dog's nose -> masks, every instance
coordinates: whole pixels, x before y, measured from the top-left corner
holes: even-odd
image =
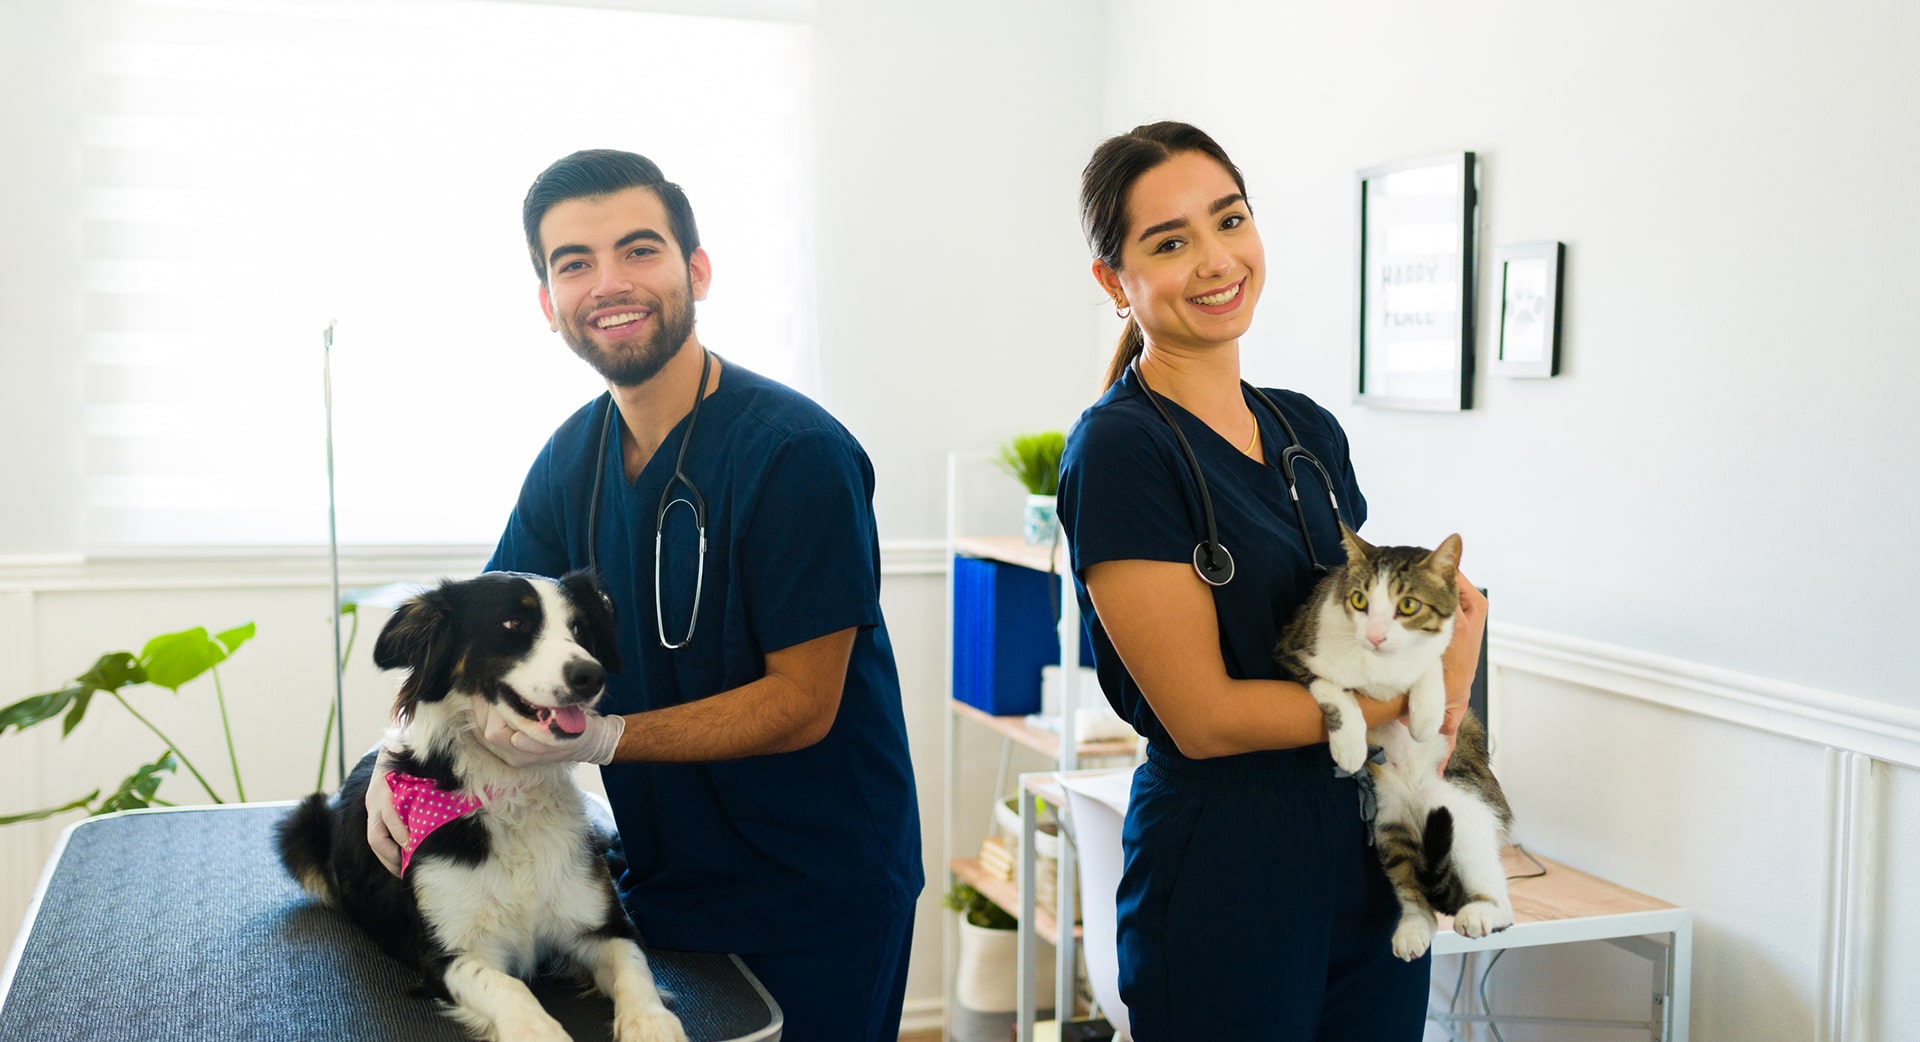
[[[590,696],[598,692],[603,686],[605,674],[604,668],[596,662],[586,659],[575,659],[567,664],[564,670],[564,679],[571,693],[583,697]]]

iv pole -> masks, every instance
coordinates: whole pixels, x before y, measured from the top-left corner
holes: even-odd
[[[334,452],[331,419],[332,397],[330,358],[336,321],[330,321],[323,333],[323,378],[325,394],[329,545],[330,549],[333,629],[334,639],[333,663],[335,667],[335,707],[334,718],[336,727],[338,784],[343,784],[346,776],[345,756],[344,691],[341,632],[341,597],[339,571],[339,551],[335,511]]]

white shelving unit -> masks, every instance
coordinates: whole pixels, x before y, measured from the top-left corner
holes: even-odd
[[[1014,744],[1035,751],[1061,771],[1076,770],[1086,758],[1136,758],[1139,743],[1132,739],[1088,742],[1075,740],[1076,712],[1084,697],[1101,697],[1097,691],[1084,692],[1080,668],[1081,619],[1064,539],[1051,546],[1030,546],[1021,535],[974,535],[967,531],[971,519],[969,490],[975,482],[992,480],[1017,491],[1009,479],[991,467],[991,457],[983,453],[949,453],[947,471],[947,537],[949,562],[956,556],[982,558],[1056,575],[1059,588],[1060,691],[1057,729],[1036,727],[1023,716],[994,716],[957,699],[949,689],[947,700],[943,856],[952,880],[965,882],[1017,918],[1021,915],[1018,884],[989,874],[974,853],[955,850],[954,826],[959,809],[960,728],[977,727],[1003,738],[1003,756]],[[1060,923],[1075,924],[1076,865],[1070,843],[1062,842],[1057,863],[1057,916],[1040,909],[1019,925],[1019,1040],[1032,1039],[1037,940],[1043,939],[1056,946],[1056,999],[1059,1017],[1071,1015],[1077,982],[1075,947],[1079,927],[1062,931]],[[945,992],[949,1009],[953,1002],[952,973],[958,945],[952,930],[947,932]],[[946,675],[951,685],[954,659],[952,619],[946,627]],[[1017,527],[1019,498],[1012,495],[1004,511],[1003,529]],[[951,613],[955,602],[953,569],[949,564],[946,602]],[[1033,864],[1030,847],[1020,853],[1025,864]]]

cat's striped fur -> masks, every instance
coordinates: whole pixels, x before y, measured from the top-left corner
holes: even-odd
[[[1462,721],[1451,758],[1438,731],[1446,702],[1441,657],[1451,639],[1458,598],[1456,575],[1461,547],[1457,534],[1435,548],[1374,547],[1342,527],[1347,562],[1323,578],[1280,636],[1275,659],[1313,693],[1327,723],[1333,757],[1343,771],[1368,771],[1375,794],[1374,842],[1403,914],[1392,943],[1396,955],[1410,961],[1426,953],[1437,925],[1435,910],[1455,916],[1455,931],[1474,938],[1511,926],[1512,913],[1500,854],[1512,813],[1489,766],[1485,729],[1470,711]],[[1356,696],[1388,699],[1409,694],[1409,718],[1366,731]],[[1384,764],[1366,760],[1368,743],[1382,747]]]

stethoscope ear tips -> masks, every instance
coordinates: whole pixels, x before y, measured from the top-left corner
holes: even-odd
[[[1196,545],[1193,557],[1193,565],[1198,576],[1209,585],[1217,587],[1226,585],[1234,577],[1235,565],[1232,556],[1222,544],[1208,540],[1204,540]]]

